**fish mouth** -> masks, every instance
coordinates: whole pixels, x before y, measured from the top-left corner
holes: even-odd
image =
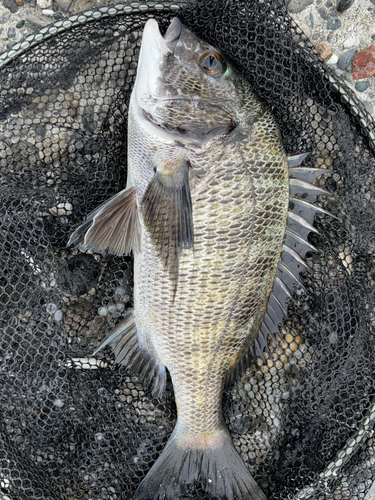
[[[209,141],[213,142],[228,135],[236,129],[237,124],[232,122],[227,125],[222,125],[206,131],[199,129],[192,130],[167,123],[161,123],[155,120],[150,113],[141,108],[145,119],[159,129],[169,134],[180,138],[181,139],[185,139],[192,143],[201,144]]]

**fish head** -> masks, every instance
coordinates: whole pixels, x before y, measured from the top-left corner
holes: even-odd
[[[136,80],[133,91],[135,104],[138,108],[138,120],[148,120],[150,132],[167,140],[200,147],[207,143],[229,134],[234,130],[241,119],[241,99],[244,89],[243,80],[232,68],[218,50],[201,40],[185,27],[178,18],[174,18],[163,38],[156,20],[151,18],[146,24],[143,35]]]

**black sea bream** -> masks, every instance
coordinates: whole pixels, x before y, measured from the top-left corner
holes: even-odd
[[[313,228],[300,216],[306,214],[313,220],[314,208],[305,201],[294,198],[294,211],[288,212],[289,196],[305,190],[314,196],[323,192],[305,182],[313,179],[322,172],[316,169],[291,168],[302,162],[304,154],[287,160],[273,114],[253,91],[249,83],[230,66],[216,49],[201,41],[175,17],[163,39],[155,19],[145,25],[136,80],[130,101],[129,116],[128,180],[126,189],[98,208],[72,236],[70,242],[85,250],[123,254],[134,252],[134,309],[132,315],[112,332],[100,347],[111,343],[116,355],[116,362],[129,366],[152,384],[154,396],[162,397],[165,387],[167,368],[172,378],[178,412],[177,424],[163,452],[137,490],[136,499],[176,499],[185,485],[198,484],[219,499],[266,500],[234,447],[222,416],[222,395],[226,380],[256,341],[259,351],[264,347],[268,333],[274,333],[283,317],[289,292],[297,282],[303,262],[299,254],[310,245],[294,231],[300,227],[303,237]],[[288,216],[292,229],[286,229]]]

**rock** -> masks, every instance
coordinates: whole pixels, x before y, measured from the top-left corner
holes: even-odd
[[[16,35],[16,31],[14,27],[9,27],[8,30],[7,34],[8,38],[14,38]]]
[[[332,16],[330,16],[327,21],[327,29],[332,30],[336,30],[340,28],[342,24],[340,20]]]
[[[320,43],[316,46],[316,50],[318,51],[320,55],[323,60],[327,60],[331,55],[332,53],[327,43],[323,42],[321,43]]]
[[[302,23],[299,23],[299,26],[307,37],[310,38],[311,38],[312,32],[309,26],[304,23],[300,22]]]
[[[336,54],[332,54],[332,56],[325,62],[329,65],[333,65],[337,63],[339,58],[338,57]]]
[[[298,13],[303,11],[304,10],[313,3],[313,0],[291,0],[289,4],[288,5],[288,12],[291,13]]]
[[[58,7],[61,11],[65,13],[68,12],[73,1],[74,0],[55,0],[55,2]]]
[[[42,11],[44,15],[51,17],[55,16],[54,15],[54,11],[51,9],[43,9],[43,11]]]
[[[353,76],[355,80],[367,78],[375,74],[375,46],[370,46],[356,55],[353,60],[352,69]]]
[[[42,9],[47,9],[51,7],[52,5],[52,0],[37,0],[37,5]]]
[[[363,92],[368,89],[369,85],[370,87],[370,82],[366,81],[361,81],[363,82],[357,82],[355,85],[355,89],[359,92]]]
[[[16,28],[20,29],[21,28],[25,25],[25,20],[23,20],[19,21],[16,25]]]
[[[364,101],[363,103],[370,114],[373,114],[374,109],[372,103],[368,102],[369,101]]]
[[[4,6],[5,7],[12,13],[14,13],[18,11],[18,7],[14,1],[15,0],[3,0],[3,2],[2,2]]]
[[[87,10],[93,9],[98,7],[99,5],[99,0],[74,0],[74,4],[71,8],[71,12],[74,13],[78,13]]]
[[[24,5],[24,1],[22,0],[15,0],[16,5],[18,6],[22,6]]]
[[[325,20],[328,19],[329,15],[329,14],[328,10],[324,7],[321,7],[317,9],[319,14],[321,17],[321,18]]]
[[[53,16],[55,20],[59,20],[63,18],[63,15],[59,12],[54,13],[54,16]]]
[[[25,24],[25,25],[35,31],[40,29],[50,24],[52,20],[42,17],[31,14],[27,16],[26,15]]]
[[[340,69],[345,70],[351,63],[354,57],[357,53],[358,52],[357,49],[351,49],[343,54],[339,59],[337,64]]]
[[[337,12],[343,12],[346,10],[347,10],[353,5],[354,1],[355,0],[339,0],[336,8]]]

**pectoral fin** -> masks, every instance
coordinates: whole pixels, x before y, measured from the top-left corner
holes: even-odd
[[[150,183],[144,195],[142,202],[142,213],[145,225],[153,240],[159,256],[166,268],[173,274],[178,274],[178,264],[179,256],[182,250],[192,248],[194,243],[192,203],[189,183],[188,166],[186,165],[184,170],[179,172],[175,175],[169,177],[156,173]]]
[[[125,255],[131,252],[140,250],[140,233],[141,233],[135,188],[133,186],[120,192],[91,213],[83,224],[76,229],[69,239],[68,246],[73,245],[77,246],[82,251],[90,250],[96,252],[102,253],[106,251],[116,255]]]

